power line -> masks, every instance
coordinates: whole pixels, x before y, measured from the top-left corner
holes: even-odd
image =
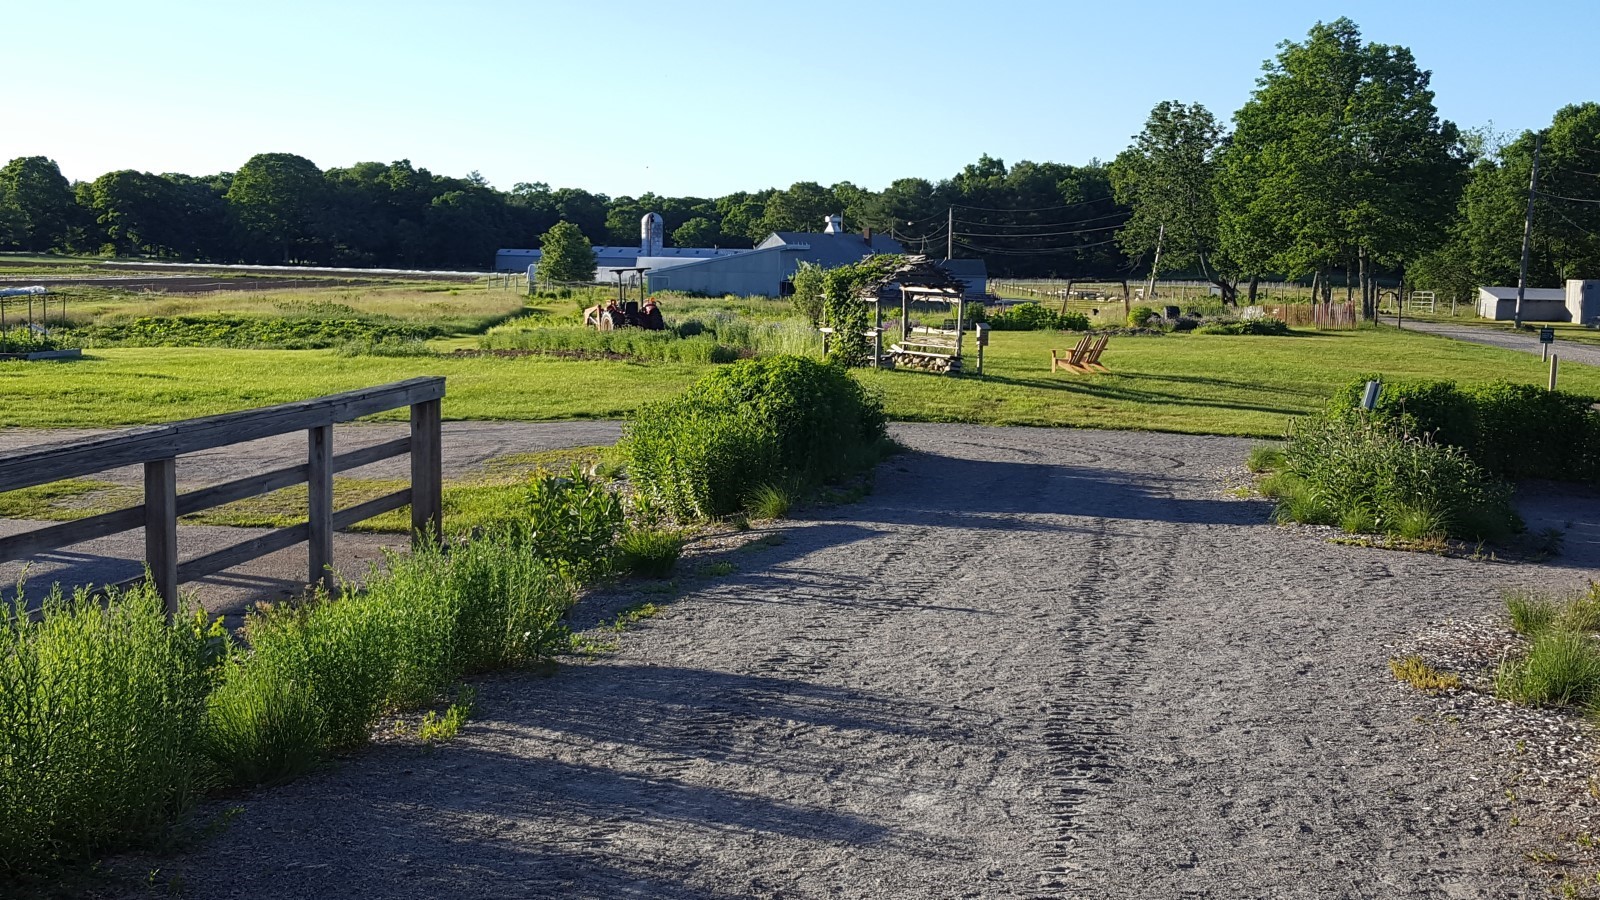
[[[1030,228],[1075,226],[1102,220],[1133,215],[1128,211],[1119,211],[1114,213],[1066,222],[1034,223],[997,223],[958,219],[954,220],[959,224],[998,228]]]
[[[1123,228],[1123,224],[1104,226],[1094,228],[1060,232],[1009,234],[956,232],[957,236],[1009,239],[1026,239],[1057,236],[1068,236],[1113,230]]]
[[[993,212],[1036,212],[1075,208],[1100,202],[1111,201],[1111,196],[1094,199],[1065,205],[1016,209],[980,207],[960,204],[949,204],[954,208]]]
[[[1573,220],[1558,208],[1552,206],[1550,209],[1573,226],[1591,237],[1600,238],[1600,233],[1593,232],[1586,227]]]
[[[1600,204],[1600,199],[1591,199],[1567,197],[1542,191],[1534,191],[1539,195],[1547,198],[1588,204]]]
[[[959,240],[955,242],[962,247],[975,252],[1002,255],[1027,256],[1040,255],[1055,253],[1068,253],[1103,246],[1117,242],[1114,238],[1109,240],[1075,246],[1025,249],[1015,249],[984,247],[975,245]]]

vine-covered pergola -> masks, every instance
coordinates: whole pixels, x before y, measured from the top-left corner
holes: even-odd
[[[966,284],[935,264],[927,256],[909,256],[901,265],[863,288],[859,298],[873,307],[874,365],[889,365],[923,369],[944,373],[959,373],[962,368],[962,347],[965,328],[963,303]],[[912,327],[909,318],[911,304],[919,301],[945,304],[952,307],[953,328]],[[883,346],[884,304],[900,304],[900,339],[889,346],[886,355]]]

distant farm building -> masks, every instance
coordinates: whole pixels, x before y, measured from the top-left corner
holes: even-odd
[[[850,264],[873,255],[905,253],[903,246],[894,239],[867,231],[855,235],[844,230],[841,216],[828,216],[823,232],[775,232],[753,249],[669,248],[662,245],[663,223],[659,214],[651,213],[642,218],[640,247],[595,247],[598,281],[608,281],[619,271],[644,269],[648,291],[668,290],[711,295],[752,295],[776,297],[788,294],[791,278],[802,262],[829,268]],[[967,283],[967,293],[981,296],[986,290],[986,269],[982,260],[950,260],[939,264]],[[528,271],[531,279],[541,252],[537,250],[502,249],[496,254],[495,271]]]
[[[1548,322],[1572,322],[1584,324],[1595,324],[1600,321],[1600,280],[1580,280],[1567,280],[1565,288],[1525,288],[1521,317],[1523,321]],[[1484,318],[1499,321],[1509,321],[1515,319],[1517,287],[1479,287],[1477,314]]]

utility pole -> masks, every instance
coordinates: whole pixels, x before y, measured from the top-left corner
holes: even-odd
[[[1158,233],[1158,240],[1155,251],[1145,299],[1149,302],[1153,302],[1155,294],[1155,285],[1164,238],[1164,221],[1160,226]]]
[[[953,258],[953,207],[947,207],[947,259]]]
[[[1538,133],[1536,137],[1532,166],[1521,254],[1521,259],[1514,317],[1514,328],[1520,329],[1522,322],[1522,315],[1529,260],[1534,207],[1542,141],[1542,133]]]

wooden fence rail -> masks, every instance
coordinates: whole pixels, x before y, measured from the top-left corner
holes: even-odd
[[[152,426],[128,428],[87,439],[49,444],[0,460],[0,493],[135,465],[144,466],[144,504],[0,538],[0,563],[143,527],[146,563],[170,615],[176,611],[178,585],[303,542],[309,543],[309,582],[332,586],[333,533],[341,528],[410,504],[414,534],[439,533],[442,526],[441,402],[445,392],[445,378],[425,377],[288,404]],[[308,483],[308,522],[266,533],[237,545],[179,563],[177,521],[180,516],[301,483]],[[257,474],[178,495],[177,466],[179,456],[301,430],[308,434],[307,463]],[[411,487],[341,510],[334,509],[333,474],[410,453]],[[337,455],[333,451],[333,424],[403,407],[410,407],[410,436]]]

